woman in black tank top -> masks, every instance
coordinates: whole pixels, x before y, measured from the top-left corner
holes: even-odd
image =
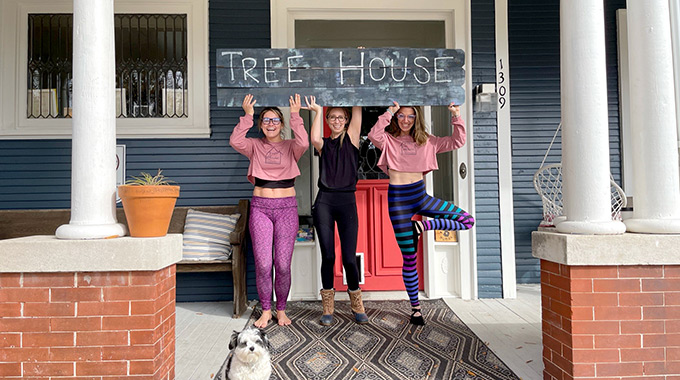
[[[323,109],[312,96],[308,104],[315,114],[310,133],[312,144],[320,154],[318,187],[319,191],[313,207],[313,220],[322,255],[321,274],[323,287],[321,291],[323,310],[320,322],[323,326],[333,324],[334,298],[334,273],[335,253],[334,240],[336,223],[341,244],[342,260],[346,275],[352,311],[357,323],[368,323],[368,318],[364,309],[359,286],[359,276],[356,258],[358,227],[358,219],[355,195],[359,157],[359,140],[361,129],[361,107],[353,107],[351,114],[347,108],[335,107],[327,107],[325,116],[331,131],[330,137],[322,138],[321,121]]]

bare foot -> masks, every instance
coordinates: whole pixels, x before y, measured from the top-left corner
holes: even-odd
[[[291,324],[292,323],[290,319],[286,316],[285,311],[286,310],[277,310],[277,316],[278,324],[281,326],[286,326]]]
[[[272,315],[271,310],[263,310],[261,317],[255,322],[254,321],[254,326],[260,328],[265,328],[268,324],[271,319],[272,319]]]

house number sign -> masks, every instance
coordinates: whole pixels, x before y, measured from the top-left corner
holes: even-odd
[[[350,106],[389,106],[393,100],[401,104],[418,105],[448,105],[451,101],[461,105],[465,100],[463,65],[465,61],[464,51],[456,49],[375,48],[365,49],[350,48],[346,49],[217,49],[216,62],[217,98],[219,107],[240,107],[245,94],[253,94],[259,106],[287,106],[290,95],[297,93],[301,95],[316,95],[319,105]]]
[[[498,95],[499,109],[503,109],[507,103],[506,94],[507,96],[507,91],[505,73],[502,57],[499,61],[498,78],[497,82],[498,90]]]

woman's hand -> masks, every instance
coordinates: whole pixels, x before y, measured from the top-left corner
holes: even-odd
[[[254,106],[256,102],[256,100],[254,99],[252,94],[247,94],[244,98],[242,105],[242,107],[246,114],[250,115],[254,115]]]
[[[301,99],[299,94],[295,94],[294,96],[290,96],[289,100],[290,106],[290,112],[293,113],[299,113],[299,112],[301,108]]]
[[[449,112],[450,111],[452,116],[458,118],[456,117],[460,117],[460,105],[455,105],[454,101],[453,103],[452,101],[448,107]]]
[[[305,96],[305,99],[306,107],[301,107],[304,109],[311,110],[315,112],[317,114],[321,114],[323,111],[323,107],[317,104],[315,96],[308,96],[310,97]]]
[[[395,101],[393,101],[393,105],[388,107],[388,111],[394,115],[400,109],[400,105]]]

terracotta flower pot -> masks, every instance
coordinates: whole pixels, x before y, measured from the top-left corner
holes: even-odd
[[[179,195],[179,186],[170,186],[166,185],[156,186],[122,185],[118,187],[119,198],[121,198],[131,237],[161,237],[167,234],[176,201]]]

